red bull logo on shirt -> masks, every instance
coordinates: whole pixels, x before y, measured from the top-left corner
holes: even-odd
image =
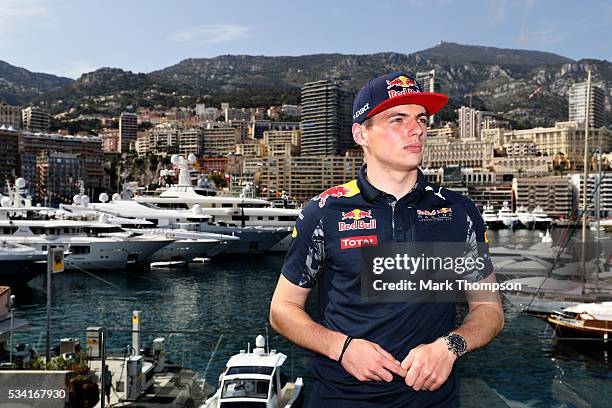
[[[431,221],[447,221],[452,219],[452,208],[448,207],[443,207],[443,208],[431,210],[417,210],[418,221],[428,222]]]
[[[386,80],[388,93],[389,98],[393,98],[399,96],[412,93],[420,92],[419,86],[417,82],[406,76],[402,75],[392,80]],[[398,90],[392,88],[400,88]]]
[[[352,224],[340,221],[338,224],[339,231],[344,231],[366,229],[376,229],[376,220],[372,219],[371,210],[366,211],[358,209],[355,209],[349,212],[342,212],[342,220],[353,220]],[[366,221],[363,219],[370,219],[370,221]]]
[[[337,198],[342,197],[351,197],[359,193],[359,189],[357,186],[356,179],[348,183],[330,188],[326,190],[312,200],[319,200],[319,207],[322,208],[325,206],[326,202],[329,197],[333,197]]]

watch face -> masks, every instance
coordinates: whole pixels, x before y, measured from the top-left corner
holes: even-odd
[[[452,333],[447,336],[447,340],[449,348],[458,356],[460,356],[466,352],[467,347],[467,343],[464,337],[455,333]]]

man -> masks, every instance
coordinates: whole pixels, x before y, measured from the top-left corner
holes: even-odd
[[[106,404],[107,407],[111,407],[110,400],[111,396],[112,376],[113,375],[110,371],[108,365],[105,365],[104,368],[103,373],[105,385],[104,395],[105,395],[107,403]],[[101,404],[101,406],[103,402],[102,400]]]
[[[353,109],[353,139],[363,148],[367,166],[361,167],[358,179],[327,190],[307,204],[296,224],[293,243],[288,253],[271,303],[270,320],[275,330],[296,344],[315,352],[312,363],[314,381],[310,401],[310,407],[445,407],[458,405],[458,380],[453,368],[456,359],[464,353],[484,346],[496,336],[503,326],[503,309],[496,293],[493,301],[485,302],[466,292],[470,311],[461,325],[456,327],[454,303],[369,302],[361,298],[362,247],[397,242],[477,241],[484,244],[487,240],[484,222],[475,205],[466,197],[429,183],[419,169],[427,136],[427,118],[441,109],[448,99],[444,94],[422,92],[417,82],[406,73],[398,72],[371,80],[358,92]],[[317,282],[319,319],[316,323],[304,310],[305,300]],[[491,262],[485,249],[485,268],[477,279],[483,282],[494,282]]]

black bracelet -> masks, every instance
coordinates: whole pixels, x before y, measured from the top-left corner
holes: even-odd
[[[353,339],[351,336],[347,336],[346,340],[345,341],[340,355],[337,361],[340,365],[342,362],[342,360],[345,353],[350,343]]]

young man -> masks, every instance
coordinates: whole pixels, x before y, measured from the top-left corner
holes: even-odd
[[[445,95],[422,92],[417,82],[406,73],[397,72],[371,80],[360,91],[355,99],[352,131],[355,142],[363,147],[367,166],[361,167],[358,179],[327,190],[316,197],[305,207],[294,231],[294,241],[288,253],[271,303],[270,320],[274,329],[294,343],[315,352],[312,363],[314,381],[310,401],[311,408],[458,406],[458,380],[453,367],[457,358],[490,342],[503,327],[503,310],[498,296],[487,303],[466,292],[470,311],[462,324],[456,327],[454,303],[366,302],[361,296],[361,273],[364,265],[359,248],[395,242],[487,242],[485,225],[475,205],[466,197],[429,183],[419,169],[427,136],[427,118],[441,109],[448,99]],[[317,282],[319,318],[317,323],[304,311],[305,300]],[[485,267],[476,280],[494,282],[493,268],[485,248]]]

